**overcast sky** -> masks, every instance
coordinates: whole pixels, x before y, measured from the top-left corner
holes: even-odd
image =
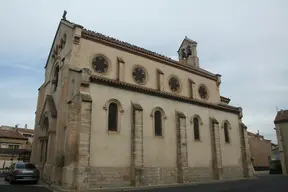
[[[276,114],[276,106],[280,109],[288,108],[287,94],[288,70],[288,0],[162,0],[147,0],[143,1],[129,0],[80,0],[43,1],[35,0],[10,0],[0,2],[0,35],[1,39],[0,48],[0,125],[14,125],[19,123],[21,127],[27,123],[30,128],[34,128],[34,121],[38,90],[43,81],[44,73],[44,67],[56,30],[64,9],[68,11],[67,19],[90,29],[171,57],[176,58],[179,45],[185,36],[198,42],[198,54],[201,67],[212,72],[222,74],[221,95],[231,98],[231,104],[243,107],[244,113],[243,121],[248,127],[249,131],[255,132],[259,131],[268,139],[276,140],[273,121]]]

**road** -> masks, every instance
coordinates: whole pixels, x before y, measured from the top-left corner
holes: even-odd
[[[232,181],[225,182],[206,184],[202,184],[186,186],[178,187],[161,188],[140,190],[133,190],[131,191],[144,192],[192,192],[190,191],[197,192],[244,192],[242,191],[249,192],[270,192],[274,191],[281,192],[288,192],[288,176],[274,175],[267,175],[263,174],[258,176],[259,179],[255,179]],[[24,192],[53,192],[40,185],[10,185],[6,183],[0,177],[0,192],[17,192],[19,191]]]
[[[42,184],[40,181],[38,185],[22,184],[21,183],[17,184],[10,185],[9,183],[4,181],[4,178],[0,178],[0,191],[3,192],[52,192],[52,191],[46,188],[43,183]]]

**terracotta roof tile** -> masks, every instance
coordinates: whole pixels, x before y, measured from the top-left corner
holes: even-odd
[[[287,122],[288,124],[288,110],[282,110],[278,111],[278,112],[275,118],[274,123],[281,123],[284,122],[282,123]]]
[[[21,128],[17,128],[17,130],[25,133],[32,133],[33,135],[34,131],[35,130],[31,129]]]
[[[27,138],[26,138],[19,133],[13,130],[1,129],[0,130],[0,138],[11,138],[20,139],[27,140]]]
[[[184,96],[178,95],[173,94],[168,92],[164,92],[149,88],[140,86],[125,82],[118,81],[102,77],[96,76],[98,75],[95,75],[91,76],[91,81],[108,84],[120,86],[127,88],[133,89],[137,89],[140,91],[148,93],[152,93],[160,95],[166,97],[172,97],[177,99],[180,101],[192,102],[196,104],[196,103],[200,105],[206,106],[210,106],[210,107],[224,110],[225,109],[231,112],[237,113],[238,115],[239,111],[239,108],[232,106],[228,105],[214,104],[208,104],[199,100],[192,99]]]
[[[18,128],[11,126],[7,126],[4,125],[0,126],[0,128],[5,129],[10,129],[15,131],[16,130],[23,132],[30,133],[34,133],[34,130],[33,129],[23,128],[19,128],[18,126]]]

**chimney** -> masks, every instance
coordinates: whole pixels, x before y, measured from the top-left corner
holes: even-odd
[[[28,127],[26,123],[25,125],[25,129],[29,128]]]

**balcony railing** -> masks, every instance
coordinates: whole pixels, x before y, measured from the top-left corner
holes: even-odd
[[[0,156],[1,154],[6,155],[18,155],[28,151],[32,151],[31,150],[25,149],[18,149],[4,148],[0,148]]]

